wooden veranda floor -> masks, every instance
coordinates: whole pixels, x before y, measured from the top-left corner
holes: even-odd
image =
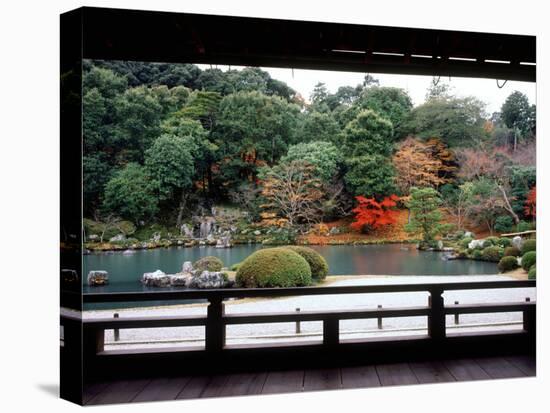
[[[510,357],[499,357],[390,364],[370,365],[329,369],[316,369],[246,373],[206,376],[187,376],[164,378],[122,380],[89,384],[85,389],[83,403],[90,405],[216,397],[284,393],[310,391],[360,388],[442,382],[453,382],[525,377],[536,376],[535,358],[530,356],[512,356]]]

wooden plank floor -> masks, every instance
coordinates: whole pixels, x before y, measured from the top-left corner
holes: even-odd
[[[84,403],[89,405],[182,399],[284,393],[310,391],[362,388],[414,384],[526,377],[536,376],[535,358],[527,356],[514,356],[422,362],[386,364],[326,369],[316,369],[230,374],[210,376],[186,376],[171,378],[138,379],[96,383],[86,386],[84,394]]]

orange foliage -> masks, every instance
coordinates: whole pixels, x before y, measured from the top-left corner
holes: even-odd
[[[366,226],[377,228],[396,223],[398,211],[394,209],[399,199],[399,197],[393,194],[388,197],[385,197],[380,203],[373,198],[366,198],[362,196],[357,196],[356,199],[359,204],[353,211],[355,214],[355,221],[350,225],[354,229],[359,230]]]
[[[531,217],[536,217],[536,186],[534,186],[529,192],[527,198],[525,202],[524,211],[525,215]]]

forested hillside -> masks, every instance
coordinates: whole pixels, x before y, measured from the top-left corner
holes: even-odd
[[[498,232],[529,228],[535,217],[535,107],[519,92],[511,93],[498,113],[486,114],[484,103],[472,97],[456,97],[446,84],[434,79],[423,104],[413,107],[410,96],[402,89],[379,86],[378,81],[367,75],[362,84],[341,87],[333,94],[320,82],[310,97],[304,97],[259,68],[223,71],[215,68],[203,70],[194,65],[126,62],[86,61],[83,81],[84,131],[84,215],[96,223],[127,221],[138,230],[153,225],[178,230],[195,215],[209,215],[213,206],[228,206],[243,211],[246,221],[304,233],[314,225],[346,218],[356,221],[350,230],[368,232],[392,223],[391,212],[401,208],[413,214],[407,225],[410,232],[430,232],[427,241],[451,229],[435,227],[426,230],[414,224],[423,215],[414,209],[421,198],[433,204],[435,210],[443,212],[455,230],[464,229],[467,223]]]

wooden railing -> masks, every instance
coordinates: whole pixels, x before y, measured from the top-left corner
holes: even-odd
[[[284,288],[193,290],[115,293],[88,293],[83,295],[83,303],[129,302],[164,301],[192,299],[208,300],[207,315],[103,318],[82,320],[85,357],[92,358],[104,355],[129,355],[150,354],[151,350],[114,351],[104,352],[104,330],[112,329],[196,326],[205,326],[205,348],[191,350],[223,358],[234,348],[258,348],[258,346],[226,346],[226,326],[243,324],[322,321],[322,342],[308,343],[294,342],[288,350],[295,352],[297,348],[312,346],[323,352],[338,352],[344,350],[348,340],[340,340],[340,321],[352,319],[373,319],[421,316],[427,316],[427,336],[415,337],[424,343],[422,349],[450,350],[453,337],[478,337],[479,346],[483,346],[484,333],[456,334],[446,334],[446,314],[461,314],[517,312],[523,313],[523,330],[514,332],[501,331],[490,334],[501,345],[505,345],[501,339],[513,336],[521,339],[521,345],[534,346],[536,327],[536,303],[528,299],[522,302],[445,305],[443,295],[444,291],[522,288],[536,287],[536,281],[499,281],[353,286]],[[225,314],[223,301],[230,298],[269,297],[386,293],[401,293],[406,292],[428,292],[428,304],[423,306],[313,311],[243,314]],[[161,348],[153,352],[158,355],[164,352],[172,354],[180,350]],[[382,339],[384,343],[396,343],[404,338],[389,337]],[[363,344],[367,350],[370,339],[353,340],[354,345]],[[270,344],[259,347],[268,350],[274,345]],[[381,339],[377,337],[376,342],[380,343]],[[181,352],[190,351],[180,348]],[[454,347],[462,345],[456,342]],[[285,347],[278,344],[277,348]]]

